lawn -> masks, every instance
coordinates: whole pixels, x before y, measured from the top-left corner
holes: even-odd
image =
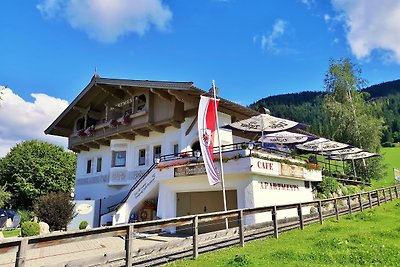
[[[355,215],[342,217],[339,221],[333,219],[325,221],[323,225],[315,224],[308,226],[303,230],[297,230],[280,234],[279,239],[269,238],[246,243],[244,249],[237,246],[201,255],[196,260],[186,259],[173,262],[168,266],[197,266],[201,267],[208,266],[357,266],[361,265],[374,266],[400,266],[400,225],[398,219],[400,215],[400,201],[396,200],[376,208]],[[393,168],[400,168],[400,147],[394,148],[383,148],[381,153],[387,166],[387,173],[383,180],[373,181],[372,188],[386,187],[395,184]]]
[[[381,154],[384,158],[384,162],[386,165],[387,174],[384,178],[376,181],[373,181],[372,186],[374,188],[380,188],[390,186],[394,184],[395,184],[393,169],[394,168],[399,168],[400,170],[400,147],[395,147],[391,148],[382,148],[381,153]]]
[[[16,237],[20,235],[20,230],[18,227],[18,229],[7,231],[9,230],[4,230],[3,233],[4,237]]]
[[[323,225],[315,224],[308,226],[303,230],[296,230],[280,234],[279,239],[269,238],[246,243],[244,249],[237,246],[201,255],[196,260],[188,259],[173,262],[168,266],[197,266],[201,267],[208,266],[357,266],[361,265],[392,266],[399,266],[400,258],[400,226],[398,222],[400,215],[400,201],[397,200],[376,208],[355,215],[342,217],[339,221],[332,219],[325,221]]]

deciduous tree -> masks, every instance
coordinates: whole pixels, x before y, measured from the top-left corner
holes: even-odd
[[[7,191],[11,193],[11,203],[13,208],[24,209],[31,209],[33,201],[43,195],[53,192],[68,192],[72,189],[75,179],[76,155],[71,152],[65,152],[63,147],[36,140],[25,141],[16,145],[10,151],[4,158],[0,159],[0,185],[5,185]]]
[[[383,120],[380,116],[382,108],[381,104],[377,102],[365,102],[366,96],[360,91],[366,82],[361,76],[361,69],[348,59],[341,59],[336,61],[332,60],[325,78],[325,85],[326,93],[323,104],[323,110],[328,119],[325,133],[334,140],[346,143],[374,152],[378,153],[380,149],[380,141],[382,136],[383,126]],[[363,174],[367,179],[372,178],[378,178],[382,176],[382,168],[381,160],[376,159],[374,160],[369,160],[367,164],[363,161],[356,161],[358,174]]]

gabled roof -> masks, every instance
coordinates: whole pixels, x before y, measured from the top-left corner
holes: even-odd
[[[44,132],[48,134],[63,136],[69,136],[65,132],[65,128],[70,128],[70,126],[80,114],[74,107],[85,107],[89,106],[102,110],[107,99],[106,90],[109,94],[117,96],[121,94],[121,88],[136,88],[156,90],[175,91],[178,93],[183,93],[196,98],[202,95],[208,95],[208,93],[194,86],[192,82],[151,81],[147,80],[134,80],[124,79],[102,78],[97,75],[92,77],[90,82],[83,90]],[[259,114],[258,112],[225,99],[220,98],[220,106],[237,114],[240,114],[245,117],[249,117]]]

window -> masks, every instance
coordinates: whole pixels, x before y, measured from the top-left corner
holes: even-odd
[[[124,167],[126,164],[126,151],[114,151],[113,154],[113,159],[112,166],[115,167]]]
[[[145,165],[145,158],[146,150],[144,149],[140,149],[139,152],[139,163],[138,161],[139,166],[144,165]]]
[[[157,145],[159,146],[154,146],[153,149],[153,159],[155,160],[156,158],[160,158],[161,156],[161,145]]]
[[[136,96],[134,101],[135,109],[136,112],[140,111],[144,109],[146,104],[146,99],[145,95],[139,95],[141,96]]]
[[[179,154],[179,145],[178,144],[174,144],[173,149],[174,156],[178,156]]]
[[[101,172],[102,168],[102,157],[98,157],[100,158],[97,158],[97,162],[96,169],[97,172]]]
[[[87,174],[91,173],[92,167],[92,160],[87,160],[87,168],[86,172]]]
[[[304,181],[305,188],[310,188],[310,182],[308,181]]]

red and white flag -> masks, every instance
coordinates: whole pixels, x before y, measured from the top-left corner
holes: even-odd
[[[219,183],[219,178],[217,173],[213,162],[214,158],[213,152],[214,142],[214,135],[216,128],[216,107],[218,106],[219,100],[217,99],[201,96],[198,112],[198,128],[199,138],[202,155],[210,185],[214,185]]]

